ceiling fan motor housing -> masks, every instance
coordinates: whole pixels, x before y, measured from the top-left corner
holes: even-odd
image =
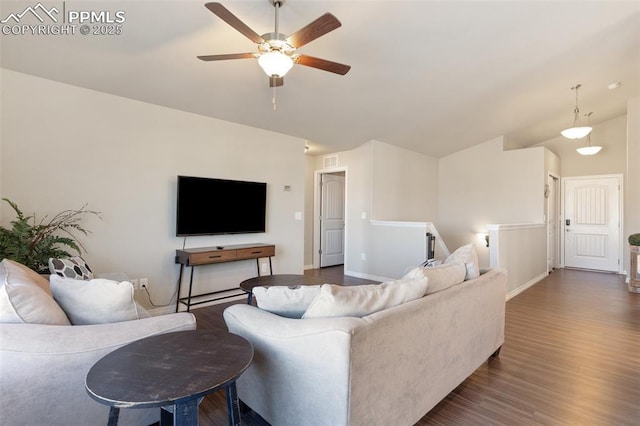
[[[265,41],[265,43],[261,43],[258,47],[261,53],[266,53],[275,50],[277,50],[290,56],[296,49],[287,42],[287,36],[281,33],[270,32],[272,33],[266,33],[261,36]]]

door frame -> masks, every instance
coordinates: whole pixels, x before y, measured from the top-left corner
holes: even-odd
[[[562,226],[562,211],[563,201],[561,197],[561,177],[553,173],[548,173],[547,178],[547,182],[548,188],[545,188],[546,208],[546,226],[549,227],[550,222],[555,220],[556,228],[555,234],[551,237],[547,227],[547,251],[553,245],[554,251],[552,259],[552,265],[548,265],[549,253],[547,252],[547,266],[548,272],[552,272],[553,269],[561,267],[561,259],[563,235]],[[547,189],[549,192],[547,196]]]
[[[319,253],[320,247],[321,225],[320,221],[321,201],[321,193],[320,188],[321,176],[324,174],[344,173],[345,181],[344,201],[345,215],[344,242],[344,251],[345,255],[344,264],[344,269],[348,270],[346,253],[348,253],[348,210],[348,168],[344,166],[321,169],[314,171],[314,186],[313,219],[312,254],[312,260],[313,268],[316,269],[320,267],[320,257]]]
[[[566,233],[565,210],[566,195],[565,190],[565,184],[567,180],[596,179],[614,178],[618,180],[619,189],[618,194],[618,209],[619,231],[618,252],[619,260],[617,273],[622,275],[624,268],[623,262],[624,256],[624,239],[623,235],[624,217],[624,178],[623,174],[603,174],[601,175],[571,176],[561,178],[561,207],[560,205],[561,217],[560,262],[560,267],[565,268],[565,243]],[[608,271],[602,271],[606,273]]]

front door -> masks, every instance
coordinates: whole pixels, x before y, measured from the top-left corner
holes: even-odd
[[[320,267],[339,265],[344,264],[344,236],[345,214],[345,179],[344,174],[321,174],[321,209],[320,228],[321,232],[320,251]]]
[[[568,178],[564,180],[564,229],[565,267],[572,267],[614,272],[619,272],[620,264],[620,191],[621,178],[617,176],[600,177]]]

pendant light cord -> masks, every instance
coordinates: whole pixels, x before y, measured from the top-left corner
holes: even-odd
[[[581,84],[577,84],[577,85],[572,87],[572,90],[575,90],[575,100],[574,119],[572,128],[573,127],[578,127],[576,126],[579,121],[579,117],[578,98],[578,91],[581,86]]]

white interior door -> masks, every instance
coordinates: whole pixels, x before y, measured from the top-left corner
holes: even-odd
[[[564,242],[565,266],[605,271],[618,272],[620,259],[620,176],[610,177],[574,178],[564,179]]]
[[[321,240],[320,241],[320,267],[339,265],[344,264],[344,236],[345,214],[345,178],[343,173],[341,174],[321,174],[321,206],[320,229]]]

